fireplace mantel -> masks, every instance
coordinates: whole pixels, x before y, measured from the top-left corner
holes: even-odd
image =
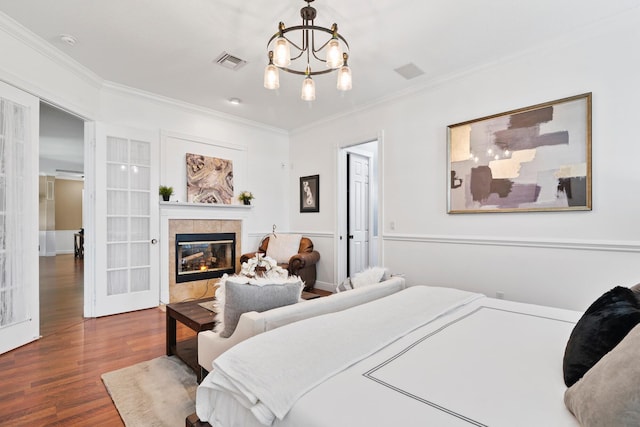
[[[173,208],[192,208],[197,209],[201,208],[208,209],[251,209],[253,205],[235,204],[213,204],[197,203],[183,202],[159,201],[160,209]]]

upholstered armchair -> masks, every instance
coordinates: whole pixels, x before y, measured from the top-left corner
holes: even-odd
[[[277,246],[282,246],[281,242],[289,243],[296,235],[278,234],[268,236],[263,239],[257,251],[244,254],[240,257],[240,262],[243,263],[256,256],[257,253],[269,256],[275,259],[282,268],[288,270],[289,274],[299,276],[305,283],[304,291],[309,291],[313,289],[315,284],[317,275],[316,264],[320,258],[319,252],[315,251],[312,241],[308,238],[304,237],[299,237],[299,245],[296,253],[282,255],[278,256],[278,253],[282,253],[283,247],[279,247],[277,251],[268,249],[271,239],[280,239]]]

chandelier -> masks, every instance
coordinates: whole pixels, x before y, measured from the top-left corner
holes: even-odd
[[[286,28],[283,22],[279,23],[278,30],[269,40],[267,44],[269,62],[265,69],[264,78],[264,86],[268,89],[279,89],[279,70],[305,76],[302,86],[301,98],[306,101],[315,101],[315,85],[312,76],[330,73],[337,70],[337,90],[349,91],[352,87],[351,71],[347,63],[349,46],[344,37],[338,33],[338,28],[336,22],[329,28],[314,25],[317,10],[309,5],[315,0],[303,0],[308,4],[300,10],[302,25]],[[343,53],[343,46],[347,51]]]

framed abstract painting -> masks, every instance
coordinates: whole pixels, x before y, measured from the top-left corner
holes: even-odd
[[[233,200],[234,189],[233,184],[233,164],[231,160],[224,159],[196,154],[186,153],[186,160],[187,182],[187,202],[192,203],[223,204],[231,204]]]
[[[571,97],[510,111],[448,126],[448,168],[447,172],[448,194],[448,213],[517,212],[591,210],[591,115],[592,97],[591,93]]]

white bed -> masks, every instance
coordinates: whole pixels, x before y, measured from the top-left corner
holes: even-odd
[[[451,289],[417,286],[379,300],[340,312],[301,321],[255,337],[240,344],[215,360],[213,370],[197,390],[197,415],[217,427],[274,425],[282,427],[385,426],[577,426],[577,422],[563,404],[564,385],[562,371],[563,351],[569,336],[581,313],[552,308],[492,299],[480,295]]]

